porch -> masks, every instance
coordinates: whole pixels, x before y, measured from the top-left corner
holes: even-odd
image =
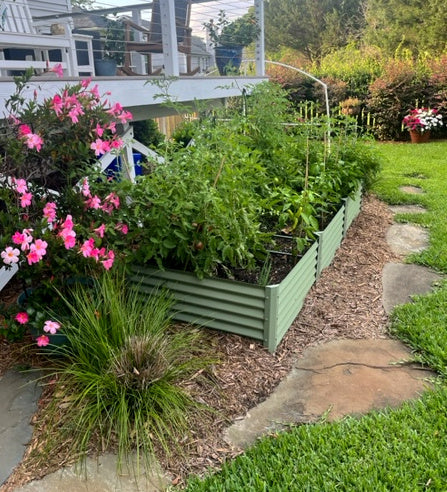
[[[0,112],[5,113],[4,100],[12,94],[15,87],[12,76],[29,67],[35,69],[36,77],[32,80],[43,90],[39,92],[44,96],[69,83],[74,83],[87,76],[92,77],[98,84],[100,92],[110,91],[113,102],[119,102],[133,113],[135,121],[172,114],[173,110],[163,106],[163,99],[159,94],[169,94],[170,99],[188,107],[195,101],[205,101],[210,104],[219,103],[227,97],[237,96],[255,84],[265,80],[263,29],[263,0],[245,0],[239,7],[228,10],[228,16],[234,18],[253,8],[260,27],[260,33],[254,48],[249,54],[255,61],[239,75],[220,77],[214,65],[214,51],[205,34],[203,23],[217,17],[220,10],[225,8],[226,3],[207,0],[169,0],[141,3],[129,6],[85,11],[72,11],[69,0],[19,0],[19,8],[9,0],[4,0],[7,29],[1,33],[0,48],[3,55],[0,60]],[[96,68],[98,59],[106,54],[104,49],[108,34],[104,23],[111,19],[129,22],[131,26],[141,26],[145,33],[131,32],[132,43],[123,41],[125,34],[119,31],[114,34],[122,41],[115,45],[114,57],[122,60],[114,75],[100,76]],[[144,41],[146,32],[152,31],[158,31],[161,37],[160,50],[155,49],[153,53],[135,51],[136,40]],[[53,67],[58,61],[62,64],[64,76],[58,79],[44,67]],[[187,51],[182,44],[182,33],[178,26],[182,21],[189,36]],[[179,9],[182,5],[188,10],[183,19],[179,19]],[[27,39],[21,54],[17,48],[21,39]],[[11,27],[13,21],[21,20],[25,27]],[[34,88],[31,83],[27,96],[33,97]]]

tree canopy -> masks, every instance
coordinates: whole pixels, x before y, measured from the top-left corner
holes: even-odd
[[[361,9],[363,0],[265,0],[266,38],[267,48],[275,50],[285,46],[304,52],[310,59],[315,59],[333,49],[344,45],[351,39],[356,36],[363,26],[363,17]]]
[[[447,11],[444,0],[265,0],[266,40],[267,48],[275,51],[282,47],[289,47],[304,53],[310,60],[315,60],[353,41],[378,47],[386,54],[393,55],[396,51],[408,49],[414,55],[428,52],[438,55],[447,49]]]

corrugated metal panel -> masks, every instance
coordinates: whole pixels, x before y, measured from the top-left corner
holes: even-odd
[[[166,287],[173,293],[177,301],[175,319],[197,323],[208,327],[239,334],[260,340],[264,340],[264,329],[265,289],[261,286],[245,284],[221,279],[198,279],[190,273],[173,271],[158,271],[154,269],[142,268],[136,268],[131,280],[139,285],[142,292],[150,292],[159,287]]]
[[[335,254],[343,239],[344,223],[345,207],[343,206],[331,221],[324,231],[318,233],[319,238],[318,240],[319,244],[318,261],[317,275],[319,275],[323,269],[330,265]]]
[[[344,234],[345,236],[353,221],[358,215],[360,211],[361,207],[361,203],[362,193],[360,187],[354,198],[348,197],[345,201],[345,215]]]
[[[277,343],[279,343],[298,314],[302,307],[306,296],[316,280],[318,244],[314,243],[295,267],[279,286],[278,293],[279,298],[278,303],[278,314]]]
[[[212,328],[253,338],[262,341],[269,351],[274,351],[300,310],[307,294],[321,270],[330,264],[342,240],[346,224],[351,222],[360,211],[361,191],[354,200],[349,199],[332,220],[324,232],[318,233],[318,239],[288,275],[280,284],[264,287],[221,279],[206,279],[200,280],[190,273],[174,271],[163,271],[147,268],[135,268],[132,280],[140,285],[142,292],[153,292],[156,288],[165,287],[172,291],[177,300],[175,319],[199,324]]]

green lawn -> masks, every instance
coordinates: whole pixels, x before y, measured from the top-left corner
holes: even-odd
[[[233,461],[226,464],[221,471],[202,480],[196,477],[190,478],[186,491],[269,491],[367,491],[447,491],[447,386],[444,379],[439,378],[434,391],[428,393],[418,401],[405,404],[400,409],[373,413],[359,419],[347,418],[340,422],[299,426],[274,438],[266,438]],[[422,145],[400,144],[379,144],[376,150],[385,156],[383,170],[373,192],[389,203],[416,203],[428,208],[425,215],[408,214],[397,216],[397,220],[419,223],[430,230],[430,245],[429,250],[411,257],[411,261],[431,267],[447,274],[447,142],[436,142]],[[432,295],[418,297],[414,303],[399,307],[393,312],[391,332],[415,349],[418,359],[445,375],[447,371],[447,283],[440,286]],[[401,185],[420,186],[426,193],[421,195],[408,195],[398,190]]]

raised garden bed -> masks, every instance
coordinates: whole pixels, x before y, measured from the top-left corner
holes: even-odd
[[[361,201],[361,191],[353,198],[347,198],[340,209],[325,229],[319,233],[316,241],[282,281],[278,284],[262,286],[224,279],[210,278],[201,280],[187,272],[168,270],[162,271],[145,267],[135,267],[132,280],[137,283],[142,292],[149,293],[160,287],[168,288],[176,298],[174,319],[253,338],[261,342],[271,353],[275,350],[302,307],[306,296],[323,269],[329,266],[349,227],[360,211]]]

